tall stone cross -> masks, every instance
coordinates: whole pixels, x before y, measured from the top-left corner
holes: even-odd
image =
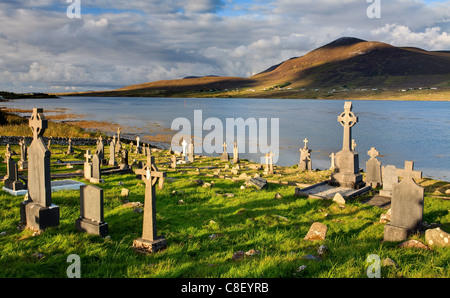
[[[117,135],[118,143],[120,143],[120,137],[121,131],[120,126],[117,131]]]
[[[271,150],[269,154],[268,152],[265,156],[266,160],[266,170],[268,174],[273,174],[273,158],[275,154],[274,154]]]
[[[307,143],[308,145],[309,141],[306,137],[303,141],[305,143],[304,147],[306,150],[307,147]]]
[[[186,156],[187,148],[187,143],[185,139],[183,137],[182,148],[182,156]]]
[[[85,152],[84,157],[86,157],[86,162],[84,163],[89,163],[91,158],[93,158],[93,155],[91,155],[91,150],[86,150],[86,154]]]
[[[352,147],[352,137],[351,128],[358,122],[358,118],[352,111],[352,103],[350,102],[346,102],[344,108],[344,112],[339,116],[338,117],[338,121],[344,128],[343,142],[343,146],[342,150],[348,150],[350,151]]]
[[[379,152],[375,147],[372,147],[370,151],[367,152],[367,153],[371,158],[375,158],[378,157],[380,153]]]
[[[51,153],[43,142],[43,135],[48,126],[48,123],[43,114],[43,109],[39,108],[34,108],[33,113],[29,121],[29,126],[33,133],[33,139],[28,151],[29,155],[28,176],[28,200],[21,203],[21,221],[26,223],[27,226],[41,230],[47,227],[59,225],[59,206],[52,205],[51,196],[51,190],[50,161]]]
[[[154,241],[157,240],[156,215],[156,183],[159,183],[159,188],[162,189],[164,185],[164,183],[166,176],[166,172],[161,172],[157,169],[154,156],[148,156],[146,165],[141,169],[136,170],[135,172],[137,175],[141,175],[142,179],[145,183],[146,187],[145,188],[144,217],[143,222],[143,232],[142,239],[150,241]]]

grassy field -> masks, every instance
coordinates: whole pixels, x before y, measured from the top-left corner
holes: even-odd
[[[19,205],[24,197],[14,197],[4,192],[0,192],[0,278],[25,278],[30,277],[65,278],[68,266],[67,257],[75,253],[81,258],[81,277],[86,278],[144,278],[148,277],[167,278],[195,277],[208,278],[298,278],[304,277],[333,278],[366,278],[367,256],[377,254],[382,259],[391,258],[398,265],[382,267],[381,277],[450,277],[450,251],[447,247],[430,250],[397,248],[397,243],[382,243],[384,224],[379,219],[386,210],[363,203],[371,194],[351,200],[344,207],[329,200],[294,197],[294,186],[274,183],[278,181],[296,181],[300,183],[312,184],[328,178],[331,171],[302,172],[292,167],[276,167],[274,175],[262,176],[270,181],[268,188],[261,190],[249,187],[241,189],[244,181],[208,176],[213,174],[214,169],[201,169],[199,174],[194,167],[212,166],[222,169],[221,175],[231,175],[219,158],[207,157],[197,159],[194,164],[178,166],[177,170],[167,169],[169,158],[167,151],[153,152],[158,167],[168,174],[163,190],[157,189],[157,217],[158,233],[167,239],[168,248],[155,254],[139,254],[131,248],[133,240],[142,236],[143,206],[127,202],[144,202],[144,183],[133,174],[103,176],[105,222],[109,224],[109,236],[104,238],[75,231],[75,221],[79,216],[79,191],[54,192],[52,202],[60,207],[61,217],[60,226],[48,229],[40,233],[19,229]],[[443,230],[450,231],[450,202],[441,194],[450,187],[450,183],[425,179],[420,182],[426,189],[424,222],[441,224]],[[328,232],[325,241],[308,241],[303,239],[314,221],[327,225]],[[82,159],[84,151],[95,147],[75,147],[75,156],[68,157],[63,154],[66,148],[55,145],[52,149],[52,161]],[[317,255],[317,250],[324,243],[330,252],[319,260],[307,260],[306,255]],[[64,165],[52,164],[52,173],[82,171],[82,165],[68,170]],[[255,255],[233,260],[233,254],[239,251],[248,252],[252,250],[258,251]],[[211,188],[199,186],[196,179],[215,183]],[[249,162],[243,161],[243,173],[253,176],[256,170],[245,169]],[[132,153],[129,160],[145,160],[145,156]],[[121,197],[122,187],[130,190],[129,198]],[[415,235],[411,238],[424,242],[424,235]],[[0,169],[1,173],[6,173],[6,165],[2,163]],[[306,266],[305,270],[297,271],[302,264]],[[283,198],[274,198],[278,192]],[[4,153],[5,147],[1,146],[0,153]],[[13,145],[12,150],[18,151],[18,147]],[[105,156],[109,156],[107,146]]]

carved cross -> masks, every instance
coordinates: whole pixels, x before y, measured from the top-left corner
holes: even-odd
[[[155,157],[151,156],[147,156],[147,164],[141,169],[136,170],[135,173],[142,176],[142,180],[146,183],[145,194],[144,211],[143,230],[143,234],[142,238],[148,240],[153,241],[157,239],[156,221],[156,191],[155,186],[159,179],[159,187],[162,188],[165,180],[166,174],[165,172],[159,172],[155,164]]]
[[[86,154],[83,156],[86,157],[86,163],[89,163],[89,161],[92,157],[93,159],[93,155],[91,155],[91,150],[86,150]]]
[[[227,152],[227,145],[225,141],[223,144],[223,152]]]
[[[48,120],[46,120],[44,115],[43,114],[43,109],[41,108],[33,108],[33,113],[30,119],[29,120],[29,126],[32,130],[33,134],[33,139],[38,139],[36,138],[42,137],[45,131],[48,127]]]
[[[397,174],[402,177],[403,177],[403,180],[407,180],[420,179],[422,178],[422,172],[420,171],[415,171],[413,170],[414,166],[414,162],[412,161],[405,161],[405,169],[397,169]]]
[[[309,141],[306,137],[303,141],[305,144],[304,148],[306,149],[307,147],[307,143],[308,145]]]
[[[377,148],[373,147],[372,147],[370,151],[367,152],[367,153],[371,158],[375,158],[379,156],[379,151],[375,149]]]
[[[183,139],[182,146],[183,149],[181,150],[183,150],[182,155],[185,156],[186,154],[186,150],[187,144],[186,140]]]
[[[338,121],[344,128],[343,146],[343,150],[350,150],[351,148],[351,139],[352,141],[351,134],[351,129],[358,121],[358,119],[352,111],[352,103],[350,102],[346,102],[344,108],[344,112],[338,117]]]

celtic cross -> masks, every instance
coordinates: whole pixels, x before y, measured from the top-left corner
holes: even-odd
[[[30,119],[29,120],[29,126],[32,130],[33,134],[33,138],[34,140],[40,137],[42,137],[45,131],[48,127],[48,122],[43,114],[43,109],[41,108],[33,108],[33,113]]]
[[[358,122],[358,119],[352,111],[352,103],[350,102],[346,102],[344,107],[344,111],[338,118],[338,122],[344,127],[343,146],[342,150],[351,150],[352,146],[351,128]]]

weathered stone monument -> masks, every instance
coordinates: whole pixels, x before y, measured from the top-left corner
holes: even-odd
[[[120,152],[122,148],[122,146],[120,138],[121,134],[121,131],[120,126],[117,130],[117,139],[115,143],[116,149],[115,147],[116,152]]]
[[[155,163],[155,159],[152,155],[147,157],[147,162],[144,168],[135,171],[136,174],[141,176],[146,185],[145,190],[144,215],[143,224],[143,232],[142,237],[133,241],[133,247],[141,251],[153,253],[165,248],[167,245],[165,237],[157,237],[156,218],[156,183],[159,183],[159,189],[163,188],[164,183],[167,173],[158,171]]]
[[[68,155],[74,154],[74,151],[72,147],[72,142],[71,138],[69,138],[68,143],[68,148],[66,152],[67,156]]]
[[[176,169],[177,165],[177,157],[176,155],[172,155],[171,158],[171,163],[170,167],[173,169]]]
[[[382,180],[381,163],[377,158],[379,155],[379,151],[377,151],[375,147],[372,147],[370,151],[368,151],[368,156],[369,154],[370,158],[366,163],[366,184],[370,184],[372,188],[376,188],[382,184]]]
[[[86,150],[86,154],[83,156],[86,157],[86,160],[84,164],[84,179],[90,180],[92,177],[92,164],[90,161],[91,158],[93,158],[93,155],[91,155],[91,151],[90,150]]]
[[[115,135],[112,140],[110,142],[110,156],[108,165],[111,166],[117,166],[117,161],[116,163],[115,156],[116,140]]]
[[[345,102],[344,111],[338,118],[338,122],[344,127],[343,138],[343,146],[341,151],[336,154],[335,163],[335,169],[331,176],[330,185],[346,187],[355,189],[359,189],[365,186],[362,174],[359,173],[359,156],[352,148],[352,128],[358,121],[358,119],[352,111],[352,102]]]
[[[142,148],[140,144],[140,138],[138,135],[136,138],[136,146],[135,153],[137,154],[141,154],[142,152]]]
[[[11,151],[6,151],[5,155],[7,166],[7,173],[5,177],[4,183],[4,187],[11,190],[16,191],[25,189],[25,186],[23,182],[19,180],[17,163],[11,158]]]
[[[27,153],[27,142],[25,137],[24,137],[22,138],[21,138],[19,143],[21,155],[18,165],[20,170],[23,170],[28,168]]]
[[[182,159],[185,160],[186,160],[187,152],[187,145],[188,145],[185,139],[183,137],[182,145],[181,143],[182,147]]]
[[[101,166],[99,157],[97,154],[94,154],[93,158],[92,156],[92,177],[90,178],[90,182],[96,184],[102,183],[103,181],[101,177]]]
[[[120,165],[120,169],[127,169],[129,168],[128,151],[129,150],[123,149],[119,152],[121,152],[121,157],[119,167]]]
[[[405,170],[398,170],[399,174],[403,179],[399,183],[394,185],[392,194],[391,205],[391,222],[384,227],[384,241],[401,241],[406,240],[409,235],[422,230],[422,225],[424,202],[424,188],[416,184],[415,179],[422,179],[422,172],[416,171],[413,170],[414,162],[410,161],[405,161]]]
[[[389,198],[392,197],[392,193],[394,185],[398,184],[399,180],[398,169],[394,166],[392,165],[382,166],[382,183],[383,187],[379,192],[379,196],[385,197]]]
[[[106,160],[104,156],[104,145],[102,136],[100,136],[97,140],[97,146],[95,154],[97,154],[99,157],[101,164],[104,165],[106,164]]]
[[[188,147],[188,162],[193,163],[195,160],[194,149],[194,145],[192,139],[191,140],[191,141]]]
[[[308,148],[307,144],[308,144],[309,141],[306,137],[303,142],[305,143],[304,147],[300,149],[300,159],[298,167],[299,170],[305,170],[312,171],[312,165],[311,154],[312,150]]]
[[[265,171],[267,174],[274,174],[273,162],[273,158],[275,154],[271,151],[269,153],[265,154],[265,158],[266,162]]]
[[[103,195],[103,189],[93,185],[86,185],[80,187],[80,216],[75,222],[75,226],[77,230],[91,234],[99,235],[103,237],[108,234],[108,224],[104,222]]]
[[[239,152],[237,144],[237,142],[234,143],[233,154],[233,163],[236,164],[240,162],[239,157]]]
[[[28,200],[21,202],[21,221],[28,227],[39,230],[54,226],[58,226],[60,218],[60,211],[58,206],[52,204],[51,197],[50,160],[51,154],[43,142],[43,135],[48,126],[48,123],[43,113],[43,109],[38,108],[34,108],[33,113],[29,121],[29,125],[33,132],[33,140],[28,150],[29,157],[28,178]]]
[[[335,155],[336,157],[335,153],[333,153],[329,156],[331,159],[331,164],[329,170],[335,170]]]
[[[221,161],[229,161],[229,156],[227,152],[227,145],[225,141],[223,144],[223,152],[221,156]]]

